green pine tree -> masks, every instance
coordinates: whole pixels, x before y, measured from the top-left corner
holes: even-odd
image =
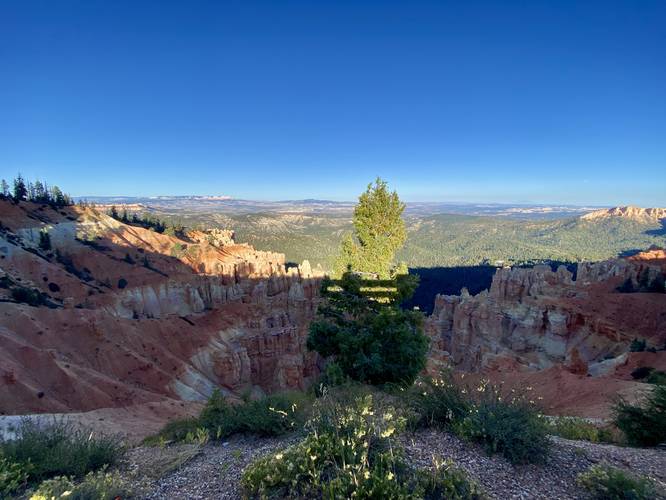
[[[14,188],[13,197],[16,202],[26,200],[28,194],[25,182],[20,173],[17,177],[14,181]]]
[[[405,207],[395,192],[389,192],[386,183],[378,178],[360,197],[354,212],[354,235],[348,234],[343,241],[337,265],[342,278],[335,282],[327,278],[322,284],[322,303],[318,309],[316,318],[310,325],[307,347],[336,365],[331,367],[350,379],[373,384],[397,383],[410,385],[425,365],[429,339],[424,335],[421,312],[401,309],[400,304],[412,296],[418,284],[418,277],[409,275],[406,265],[394,265],[395,252],[404,244],[406,237],[405,225],[401,216]]]
[[[355,208],[353,217],[354,233],[346,236],[342,242],[340,255],[336,263],[336,271],[339,276],[350,268],[357,272],[373,274],[382,279],[390,278],[396,252],[404,245],[406,238],[405,224],[402,215],[406,205],[400,201],[397,192],[389,192],[387,183],[378,177],[374,184],[369,184],[366,190],[359,198],[359,203]]]
[[[56,206],[61,207],[67,205],[67,197],[61,190],[58,186],[53,186],[51,195],[52,203]]]
[[[0,192],[2,196],[2,197],[6,198],[10,196],[10,193],[9,186],[5,179],[0,180]]]

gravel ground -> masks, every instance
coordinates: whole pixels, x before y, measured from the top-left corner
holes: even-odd
[[[239,485],[242,472],[251,462],[260,457],[276,451],[298,441],[298,436],[284,438],[274,439],[265,438],[233,437],[222,443],[208,444],[204,446],[188,445],[175,445],[164,448],[143,446],[130,450],[127,467],[138,491],[143,493],[138,497],[144,499],[241,499]]]
[[[451,459],[483,488],[491,499],[577,499],[586,498],[585,492],[576,485],[576,476],[596,463],[605,463],[651,477],[666,487],[666,449],[636,449],[554,438],[551,456],[544,465],[513,466],[500,455],[488,456],[481,447],[461,440],[450,434],[432,429],[400,436],[410,462],[417,467],[432,468],[433,457]],[[244,437],[234,437],[221,444],[193,445],[175,445],[164,448],[140,446],[130,451],[125,469],[133,480],[143,499],[240,499],[239,482],[243,469],[256,458],[276,451],[298,441],[298,436],[276,439],[256,439]]]
[[[409,457],[414,465],[428,468],[432,467],[433,457],[451,459],[473,479],[481,485],[489,497],[500,499],[575,499],[586,498],[585,491],[576,485],[576,476],[594,464],[605,463],[651,477],[659,481],[662,487],[666,487],[666,449],[637,449],[568,440],[553,436],[552,453],[545,464],[514,466],[500,455],[489,456],[481,447],[461,440],[450,434],[434,430],[427,430],[411,434],[403,435],[401,439]]]

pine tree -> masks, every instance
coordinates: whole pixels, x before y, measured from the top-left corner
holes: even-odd
[[[347,235],[343,240],[336,270],[342,275],[340,281],[325,280],[322,284],[322,304],[318,307],[317,316],[310,326],[307,342],[308,349],[318,352],[323,358],[330,358],[334,368],[350,379],[373,384],[396,383],[410,385],[425,366],[429,339],[423,334],[422,313],[402,309],[399,305],[412,296],[418,284],[418,277],[409,275],[405,264],[394,266],[395,253],[406,241],[406,228],[401,216],[405,207],[395,191],[389,192],[386,183],[378,178],[360,197],[354,212],[353,222],[355,233]],[[369,274],[378,279],[363,279],[359,273]]]
[[[26,200],[28,193],[26,187],[25,182],[20,173],[19,173],[16,179],[14,179],[14,188],[13,197],[15,201],[22,201]]]
[[[44,185],[38,180],[36,180],[34,186],[34,201],[39,203],[43,203],[45,202],[47,198],[45,188],[44,190]]]
[[[52,203],[56,206],[61,207],[66,205],[66,199],[64,194],[60,189],[58,186],[53,186],[52,191]]]
[[[109,214],[112,218],[117,220],[119,217],[118,212],[115,206],[115,205],[111,207],[110,212]]]
[[[348,234],[343,241],[341,248],[341,252],[336,264],[336,271],[340,274],[344,273],[350,266],[353,271],[373,274],[380,278],[385,279],[390,276],[396,252],[404,245],[406,238],[405,223],[401,216],[406,206],[399,199],[397,192],[389,192],[387,183],[378,177],[374,184],[369,184],[366,190],[359,198],[359,203],[355,208],[353,217],[354,235]]]
[[[51,199],[51,192],[49,187],[46,182],[43,183],[44,195],[44,203],[50,204],[52,200]]]
[[[9,186],[5,179],[0,180],[0,191],[2,195],[2,197],[7,198],[10,196]]]

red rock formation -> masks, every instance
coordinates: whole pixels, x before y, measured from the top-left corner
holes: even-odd
[[[308,324],[317,307],[319,280],[307,264],[286,270],[283,254],[255,251],[251,246],[233,243],[231,232],[191,233],[187,241],[121,223],[93,209],[74,207],[59,210],[24,202],[16,205],[0,200],[0,346],[0,412],[6,414],[32,412],[79,411],[165,401],[205,399],[216,386],[231,396],[244,390],[263,391],[305,387],[309,378],[316,373],[315,357],[304,348]],[[16,302],[16,291],[23,288],[40,292],[48,305],[33,306]],[[39,249],[39,231],[48,231],[53,248],[49,250]]]
[[[466,371],[510,370],[539,370],[564,364],[577,373],[588,367],[589,374],[600,375],[606,373],[623,360],[618,357],[627,352],[629,343],[635,338],[645,338],[650,346],[661,347],[666,343],[666,293],[620,293],[615,289],[627,280],[637,284],[640,277],[647,276],[651,281],[664,272],[659,264],[641,257],[579,264],[576,279],[562,266],[554,272],[547,266],[536,266],[530,269],[499,269],[494,276],[490,290],[472,297],[465,292],[459,296],[437,296],[432,316],[426,320],[426,332],[433,340],[433,358],[439,364],[445,359],[458,368]],[[613,362],[605,358],[617,358]]]

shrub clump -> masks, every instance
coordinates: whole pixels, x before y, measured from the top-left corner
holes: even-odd
[[[90,472],[78,483],[69,477],[59,476],[42,482],[30,498],[30,500],[47,500],[63,498],[70,500],[112,500],[132,497],[132,490],[128,483],[117,473],[111,473],[104,470]]]
[[[643,339],[634,338],[630,344],[629,348],[630,352],[644,352],[646,349],[646,341]]]
[[[629,444],[641,446],[656,446],[666,441],[666,385],[657,384],[643,405],[634,405],[621,398],[617,400],[613,408],[613,416],[614,424],[624,433]]]
[[[303,422],[304,396],[296,393],[287,393],[271,395],[256,401],[250,401],[237,405],[230,405],[224,398],[219,391],[215,391],[204,408],[199,418],[200,425],[209,430],[212,438],[221,439],[237,433],[254,434],[267,437],[281,435],[294,430]]]
[[[539,412],[537,406],[524,394],[516,394],[503,398],[501,391],[498,387],[482,384],[479,388],[480,395],[472,410],[460,423],[459,432],[464,436],[483,445],[489,453],[500,453],[513,463],[536,463],[543,462],[548,454],[550,446],[545,419]]]
[[[415,383],[407,395],[413,413],[411,423],[414,427],[428,427],[451,428],[461,422],[472,410],[473,404],[466,390],[454,381],[451,372],[444,372],[440,379],[426,378]]]
[[[17,286],[11,289],[12,298],[17,302],[21,303],[25,303],[31,306],[37,307],[45,304],[46,301],[42,293],[37,290],[21,286]]]
[[[441,379],[426,379],[415,384],[410,397],[410,405],[414,413],[413,422],[418,426],[447,428],[462,437],[483,445],[489,453],[500,453],[513,463],[543,462],[549,451],[548,427],[536,404],[528,395],[512,391],[505,397],[500,387],[491,385],[483,380],[475,389],[457,383],[449,372],[445,372]]]
[[[219,390],[215,390],[202,411],[199,417],[174,421],[167,424],[157,436],[147,439],[147,443],[161,442],[165,440],[174,441],[203,442],[202,432],[207,433],[210,439],[223,439],[234,434],[251,434],[263,437],[278,436],[295,430],[302,426],[306,418],[306,400],[308,396],[304,394],[287,392],[268,396],[255,401],[249,401],[236,405],[230,404],[224,397]]]
[[[601,427],[582,418],[574,417],[557,417],[548,421],[548,427],[549,433],[571,440],[583,440],[598,443],[617,443],[618,440],[612,429],[608,427]]]
[[[9,496],[23,488],[27,483],[30,464],[22,464],[10,461],[5,458],[0,458],[0,498],[10,497]]]
[[[33,484],[55,476],[63,476],[82,477],[87,473],[115,463],[123,453],[123,448],[117,439],[109,436],[92,434],[73,427],[69,424],[58,421],[42,425],[26,418],[18,429],[16,439],[12,440],[0,441],[0,454],[6,461],[20,465],[28,473],[27,482]]]
[[[659,370],[653,370],[647,377],[645,380],[648,383],[658,385],[666,385],[666,372]]]
[[[393,499],[418,498],[441,498],[440,494],[445,493],[447,498],[482,498],[478,488],[450,464],[440,464],[434,472],[416,471],[404,459],[402,448],[393,440],[404,425],[404,418],[400,417],[395,409],[375,404],[372,395],[359,396],[351,402],[342,403],[326,394],[316,402],[315,415],[307,424],[309,433],[303,441],[280,452],[257,460],[245,470],[241,482],[245,495],[250,498],[381,498]]]
[[[648,500],[656,497],[656,489],[653,483],[649,479],[631,475],[619,469],[613,467],[602,465],[594,465],[587,471],[579,474],[577,481],[579,485],[589,491],[593,499],[602,500],[623,500],[627,499],[638,500]]]

